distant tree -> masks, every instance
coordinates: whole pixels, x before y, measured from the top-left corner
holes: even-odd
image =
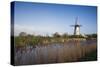
[[[97,34],[87,34],[86,36],[89,38],[97,38]]]
[[[22,32],[18,35],[21,36],[27,36],[27,33],[23,32]]]
[[[97,38],[97,34],[92,34],[93,39],[94,38]]]
[[[61,35],[57,32],[53,34],[53,37],[61,37]]]
[[[69,38],[84,38],[84,36],[80,35],[70,35]]]
[[[66,34],[65,32],[62,36],[63,38],[67,38],[68,36],[67,32]]]

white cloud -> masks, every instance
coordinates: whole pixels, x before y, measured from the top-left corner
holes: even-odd
[[[66,30],[62,29],[62,27],[58,26],[57,27],[54,23],[51,27],[51,23],[50,25],[48,24],[44,25],[46,24],[42,25],[21,25],[15,24],[14,29],[14,31],[15,35],[19,35],[20,32],[25,32],[29,34],[42,35],[48,35],[46,34],[51,35],[56,32],[59,32],[60,34],[65,33],[67,32],[63,32]]]

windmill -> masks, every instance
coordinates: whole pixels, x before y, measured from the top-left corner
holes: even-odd
[[[79,25],[78,22],[78,17],[76,17],[75,24],[76,25],[72,25],[70,26],[74,27],[74,35],[80,35],[80,27],[83,25]]]

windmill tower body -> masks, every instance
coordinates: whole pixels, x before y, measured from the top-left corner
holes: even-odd
[[[71,25],[74,27],[74,35],[80,35],[80,27],[82,26],[77,23],[78,19],[78,18],[77,16],[75,23],[75,25]]]
[[[80,35],[80,26],[75,26],[74,31],[74,35]]]

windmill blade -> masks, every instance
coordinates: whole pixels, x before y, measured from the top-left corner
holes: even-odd
[[[76,17],[75,24],[76,26],[78,23],[78,17]]]

